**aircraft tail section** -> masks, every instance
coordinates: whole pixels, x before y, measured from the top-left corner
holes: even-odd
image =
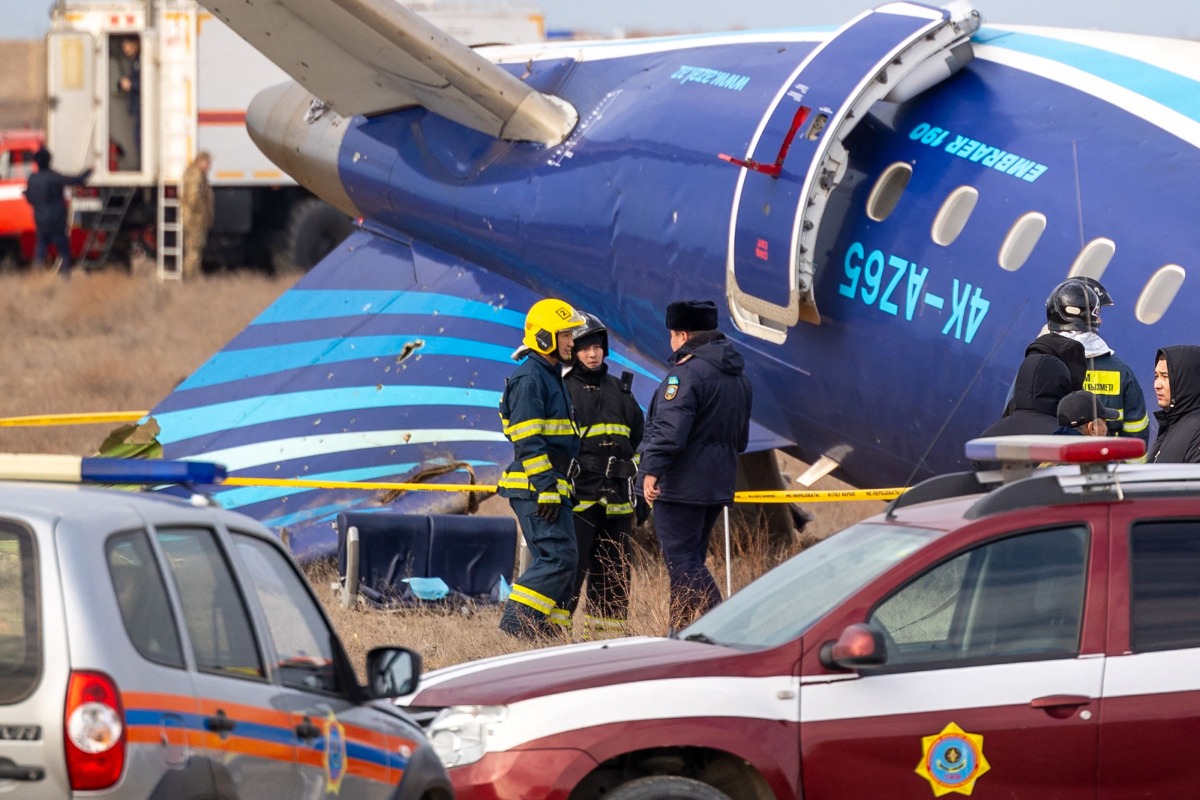
[[[202,4],[328,106],[344,117],[380,113],[416,104],[466,126],[502,139],[557,144],[566,138],[579,118],[574,108],[561,99],[538,92],[395,0],[240,0],[235,3],[201,0]]]

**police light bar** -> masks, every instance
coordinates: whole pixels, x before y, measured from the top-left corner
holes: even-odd
[[[972,460],[997,461],[1004,463],[1099,463],[1130,460],[1142,457],[1145,453],[1145,443],[1140,439],[1133,437],[1112,437],[1057,435],[1021,435],[979,438],[968,441],[966,445],[966,456]]]
[[[212,462],[152,460],[29,454],[0,454],[0,479],[9,480],[76,483],[87,482],[114,484],[164,484],[175,483],[208,485],[222,482],[226,476],[226,467]]]

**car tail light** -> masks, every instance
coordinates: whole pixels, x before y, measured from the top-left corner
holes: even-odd
[[[123,710],[119,693],[113,680],[101,672],[73,672],[69,678],[64,718],[66,761],[71,788],[78,791],[104,789],[116,783],[122,773],[126,745]]]

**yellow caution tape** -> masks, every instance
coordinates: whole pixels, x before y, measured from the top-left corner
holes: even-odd
[[[891,500],[905,492],[904,488],[882,488],[877,489],[828,490],[824,491],[795,491],[787,490],[765,491],[743,491],[735,493],[735,502],[742,503],[843,502],[841,501]]]
[[[76,413],[0,418],[0,427],[38,426],[92,424],[136,421],[148,415],[150,411],[119,411],[112,412]]]
[[[332,481],[293,479],[280,479],[230,476],[224,481],[225,485],[283,487],[317,489],[344,489],[406,491],[436,491],[493,493],[498,488],[494,485],[470,484],[466,485],[456,484]],[[735,494],[735,503],[764,503],[829,502],[873,500],[891,500],[906,491],[899,488],[879,489],[810,491],[742,491]]]

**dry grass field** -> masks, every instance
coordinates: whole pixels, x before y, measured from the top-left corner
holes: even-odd
[[[152,277],[106,272],[61,280],[45,274],[0,274],[0,327],[0,417],[62,413],[149,409],[288,288],[291,282],[245,272],[222,274],[192,283],[160,283]],[[422,653],[427,669],[525,648],[497,631],[498,609],[486,606],[453,609],[388,611],[342,608],[332,587],[337,581],[336,568],[328,562],[308,565],[308,573],[350,650],[352,661],[360,667],[367,649],[385,643],[405,644]],[[63,427],[0,427],[0,451],[92,455],[111,426],[86,425]],[[635,634],[660,635],[666,630],[666,573],[652,551],[636,556],[630,627]],[[810,505],[815,518],[793,550],[880,509],[881,502]],[[734,551],[731,570],[735,590],[774,565],[765,554]],[[726,586],[723,554],[715,552],[709,564],[722,587]],[[498,497],[485,502],[482,514],[508,514],[507,504]],[[803,466],[784,460],[785,472],[795,476]],[[843,488],[827,478],[815,488]]]

